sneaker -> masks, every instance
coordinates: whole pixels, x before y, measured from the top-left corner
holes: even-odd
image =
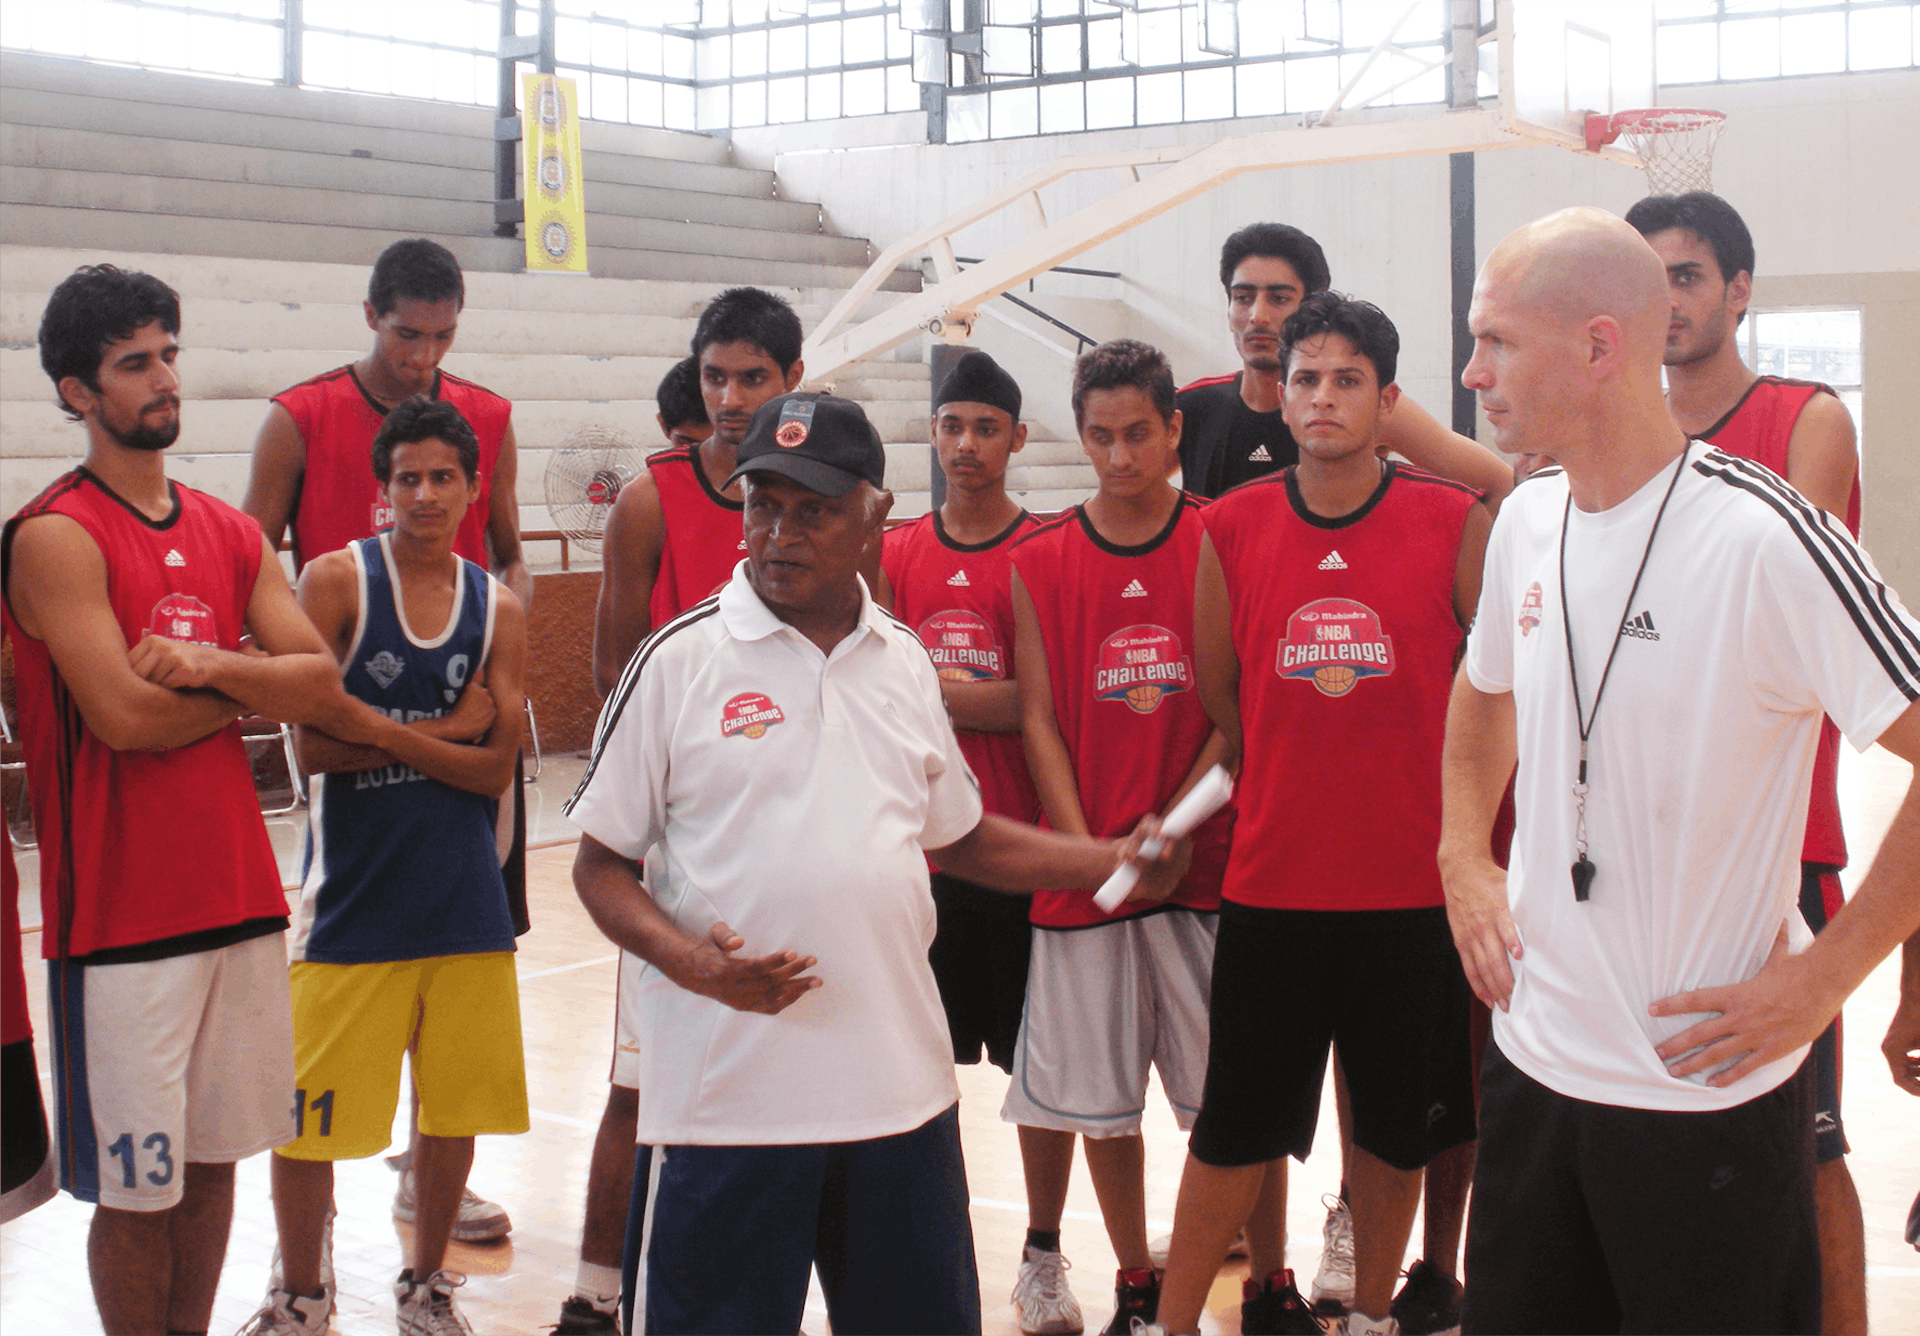
[[[1166,1328],[1156,1322],[1150,1323],[1136,1318],[1131,1321],[1129,1336],[1170,1336]]]
[[[451,1230],[451,1239],[466,1243],[490,1241],[506,1236],[512,1228],[508,1214],[500,1205],[478,1197],[472,1190],[463,1188],[461,1200]],[[396,1221],[411,1224],[417,1218],[413,1176],[410,1166],[391,1164],[399,1176],[391,1213]]]
[[[1243,1303],[1241,1309],[1241,1330],[1244,1336],[1321,1336],[1323,1328],[1296,1287],[1294,1274],[1290,1268],[1273,1272],[1262,1285],[1249,1278],[1243,1284]]]
[[[1171,1241],[1171,1234],[1157,1236],[1151,1240],[1149,1248],[1150,1263],[1156,1271],[1164,1272],[1167,1267]],[[1244,1229],[1236,1235],[1225,1256],[1230,1260],[1246,1259],[1249,1255],[1249,1245],[1247,1235]]]
[[[336,1213],[334,1205],[330,1202],[323,1228],[322,1245],[318,1271],[320,1285],[329,1309],[335,1301],[337,1290],[333,1261],[333,1232]],[[265,1307],[271,1307],[276,1293],[282,1293],[283,1275],[281,1253],[277,1239],[271,1257]]]
[[[1012,1299],[1017,1307],[1023,1336],[1072,1336],[1085,1330],[1082,1311],[1068,1284],[1065,1273],[1071,1265],[1061,1252],[1042,1250],[1025,1246]]]
[[[1359,1313],[1349,1313],[1339,1322],[1336,1336],[1399,1336],[1401,1328],[1391,1314],[1386,1318],[1377,1320],[1367,1318]]]
[[[1345,1312],[1353,1302],[1355,1279],[1352,1222],[1347,1202],[1332,1196],[1325,1196],[1322,1201],[1329,1209],[1323,1228],[1323,1250],[1319,1267],[1311,1286],[1310,1297],[1313,1310],[1318,1314],[1336,1316]]]
[[[1133,1270],[1122,1269],[1117,1273],[1115,1293],[1116,1312],[1100,1336],[1129,1336],[1135,1322],[1150,1326],[1156,1322],[1160,1288],[1159,1278],[1151,1268]]]
[[[399,1336],[473,1336],[473,1329],[455,1304],[453,1290],[466,1283],[465,1275],[441,1269],[424,1281],[415,1281],[410,1268],[402,1271],[395,1284]]]
[[[1409,1336],[1457,1336],[1462,1320],[1464,1288],[1456,1279],[1445,1274],[1435,1265],[1424,1260],[1416,1260],[1405,1274],[1406,1282],[1392,1301],[1390,1312],[1399,1325],[1399,1330]]]
[[[554,1336],[619,1336],[619,1322],[617,1313],[602,1312],[585,1299],[576,1295],[563,1301],[558,1322],[552,1328]]]
[[[324,1336],[329,1331],[333,1300],[330,1291],[318,1298],[298,1295],[277,1289],[270,1292],[266,1303],[239,1332],[237,1336]]]

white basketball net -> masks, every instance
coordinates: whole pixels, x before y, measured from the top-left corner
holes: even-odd
[[[1712,189],[1711,172],[1714,149],[1725,125],[1725,114],[1720,112],[1672,108],[1621,113],[1613,117],[1609,127],[1637,154],[1645,170],[1649,195],[1676,195]]]

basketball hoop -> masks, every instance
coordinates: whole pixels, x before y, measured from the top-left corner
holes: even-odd
[[[1672,195],[1711,190],[1712,153],[1725,125],[1726,114],[1712,109],[1654,108],[1626,111],[1610,115],[1590,114],[1586,122],[1587,149],[1593,152],[1621,137],[1638,156],[1646,172],[1650,195]]]

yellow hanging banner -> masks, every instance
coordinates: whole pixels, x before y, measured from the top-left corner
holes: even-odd
[[[523,146],[525,266],[528,271],[586,273],[588,269],[584,223],[584,200],[575,79],[529,73],[523,76],[522,132]]]

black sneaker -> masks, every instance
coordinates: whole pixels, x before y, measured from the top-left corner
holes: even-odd
[[[1274,1271],[1262,1285],[1250,1278],[1243,1283],[1243,1302],[1241,1312],[1241,1330],[1244,1336],[1322,1336],[1323,1328],[1296,1287],[1292,1269]]]
[[[1426,1260],[1416,1260],[1406,1274],[1406,1282],[1391,1302],[1390,1313],[1406,1336],[1438,1336],[1459,1331],[1462,1319],[1464,1289],[1459,1282]]]
[[[562,1304],[558,1322],[551,1328],[555,1336],[619,1336],[619,1323],[617,1314],[604,1313],[597,1309],[587,1300],[578,1296],[571,1296]]]
[[[1103,1330],[1100,1336],[1129,1336],[1135,1319],[1146,1325],[1156,1321],[1161,1282],[1151,1268],[1133,1270],[1122,1269],[1117,1273],[1115,1294],[1116,1310],[1111,1320]]]

